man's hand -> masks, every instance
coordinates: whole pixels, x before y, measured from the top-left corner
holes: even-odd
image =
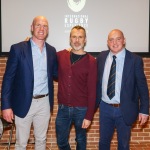
[[[149,116],[148,115],[142,114],[140,113],[139,115],[139,119],[140,125],[144,125],[147,121]]]
[[[26,37],[25,41],[29,41],[30,39],[30,37]]]
[[[90,126],[91,123],[92,122],[86,119],[84,119],[82,124],[82,128],[86,129],[87,128]]]
[[[72,48],[67,48],[66,50],[70,52],[71,52]]]
[[[4,109],[6,110],[2,110],[2,115],[4,119],[8,122],[9,122],[13,123],[14,117],[14,115],[12,109]]]

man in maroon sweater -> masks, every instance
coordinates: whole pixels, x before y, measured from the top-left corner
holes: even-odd
[[[84,49],[86,42],[86,32],[84,28],[80,26],[76,26],[72,28],[70,35],[70,44],[72,48],[70,51],[66,50],[63,50],[57,53],[58,59],[58,75],[59,73],[58,82],[58,100],[59,106],[56,121],[56,127],[57,143],[60,150],[71,150],[68,140],[71,125],[74,124],[76,133],[77,150],[86,150],[86,130],[90,125],[94,114],[96,94],[97,67],[96,59],[88,53],[84,51]]]

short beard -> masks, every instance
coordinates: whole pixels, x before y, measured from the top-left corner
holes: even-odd
[[[83,44],[77,47],[71,44],[70,44],[73,49],[77,51],[82,50],[80,49],[84,49],[85,44],[84,46]]]

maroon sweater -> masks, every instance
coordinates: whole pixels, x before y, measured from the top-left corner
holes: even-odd
[[[97,66],[96,59],[92,56],[89,54],[85,55],[84,57],[74,64],[71,64],[70,57],[70,52],[66,50],[62,50],[57,53],[58,61],[58,102],[59,104],[63,104],[67,106],[80,107],[87,107],[87,112],[85,118],[85,119],[90,120],[92,120],[94,113],[96,97],[96,91],[97,71]]]

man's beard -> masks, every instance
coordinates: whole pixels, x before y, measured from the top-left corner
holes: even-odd
[[[84,49],[85,44],[81,44],[80,46],[76,46],[72,44],[70,44],[73,49],[77,51],[78,51],[82,49]]]

